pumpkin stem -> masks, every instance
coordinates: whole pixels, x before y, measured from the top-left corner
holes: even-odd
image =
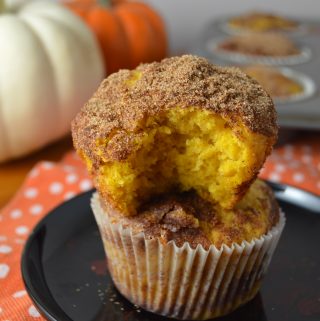
[[[0,0],[0,13],[4,13],[6,11],[5,0]]]
[[[5,13],[13,13],[17,11],[22,6],[28,1],[24,0],[0,0],[0,14]]]

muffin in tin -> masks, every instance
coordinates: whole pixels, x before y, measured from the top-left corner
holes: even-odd
[[[269,31],[293,31],[297,30],[301,25],[295,20],[272,13],[266,12],[252,11],[254,12],[249,12],[242,15],[236,16],[229,19],[227,23],[229,27],[238,31],[268,32]]]
[[[276,68],[270,66],[258,65],[249,65],[241,67],[241,68],[245,73],[259,82],[270,95],[274,98],[289,98],[303,93],[304,89],[302,85],[295,80],[287,76],[280,70]]]
[[[240,53],[246,55],[257,56],[280,57],[296,56],[300,54],[301,50],[287,37],[279,33],[270,32],[268,33],[247,33],[230,37],[219,43],[217,50],[235,53]]]

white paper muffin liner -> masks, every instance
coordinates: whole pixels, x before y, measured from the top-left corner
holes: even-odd
[[[310,78],[302,73],[301,73],[290,68],[282,67],[278,69],[280,70],[280,72],[287,77],[293,80],[302,86],[303,90],[301,93],[294,94],[286,97],[274,97],[273,100],[277,103],[285,103],[302,101],[311,97],[315,94],[317,90],[314,81]]]
[[[272,56],[252,55],[241,53],[232,52],[219,48],[219,44],[225,39],[211,39],[207,41],[206,46],[207,51],[212,55],[216,56],[221,59],[231,61],[235,63],[244,64],[255,63],[255,64],[278,65],[294,65],[304,63],[310,60],[312,55],[311,49],[307,47],[300,47],[300,53],[296,55],[284,56]]]
[[[164,245],[157,239],[147,239],[143,233],[133,234],[131,228],[125,228],[110,221],[108,215],[101,207],[98,195],[96,192],[92,197],[91,204],[102,238],[108,261],[109,271],[115,285],[122,294],[133,303],[149,311],[168,317],[180,319],[194,319],[203,320],[227,314],[254,297],[259,290],[262,278],[265,274],[278,241],[285,224],[285,218],[283,213],[280,214],[279,222],[265,235],[250,242],[244,241],[240,244],[233,244],[231,247],[224,245],[219,249],[212,245],[207,251],[200,244],[193,250],[187,242],[181,247],[176,246],[174,240]]]

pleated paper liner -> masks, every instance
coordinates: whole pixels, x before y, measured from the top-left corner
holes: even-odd
[[[108,260],[109,272],[120,293],[133,303],[149,311],[168,317],[180,319],[188,319],[203,320],[227,314],[253,298],[259,290],[262,279],[266,272],[275,248],[285,224],[285,217],[281,212],[279,222],[267,234],[249,242],[245,241],[240,244],[233,244],[231,247],[224,245],[219,249],[212,245],[207,251],[200,244],[194,250],[186,242],[182,247],[178,247],[173,241],[163,245],[158,239],[146,239],[143,233],[135,234],[128,228],[123,228],[120,224],[111,223],[107,214],[100,205],[98,194],[92,196],[91,204],[101,235]]]
[[[222,38],[220,39],[211,39],[207,41],[206,46],[207,51],[212,55],[210,56],[216,56],[221,59],[230,61],[234,63],[245,64],[249,64],[253,63],[255,64],[278,65],[295,65],[307,62],[311,59],[312,55],[311,49],[307,47],[300,47],[300,53],[295,55],[283,56],[273,56],[253,55],[241,53],[233,52],[219,48],[220,43],[225,40]]]
[[[302,92],[294,94],[289,96],[283,97],[274,97],[273,100],[277,103],[285,103],[302,101],[311,97],[316,93],[317,89],[315,84],[313,80],[304,74],[300,72],[294,70],[290,68],[284,67],[280,67],[279,69],[282,74],[287,77],[301,85],[303,89]]]

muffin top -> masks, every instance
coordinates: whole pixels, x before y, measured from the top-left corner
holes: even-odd
[[[276,56],[283,57],[287,56],[296,55],[300,53],[299,48],[287,37],[279,33],[270,32],[266,33],[247,33],[235,36],[228,38],[219,45],[219,49],[251,55],[262,56]]]
[[[271,98],[257,82],[238,69],[214,66],[204,58],[188,55],[186,56],[169,58],[157,63],[142,65],[133,71],[123,70],[108,77],[76,117],[72,124],[72,133],[75,147],[84,160],[103,201],[112,204],[113,208],[118,210],[119,215],[137,215],[143,205],[155,196],[177,191],[182,192],[195,190],[198,195],[212,203],[216,203],[225,208],[232,208],[243,196],[256,177],[266,158],[270,153],[277,136],[276,112]]]
[[[124,135],[128,132],[138,132],[145,124],[145,120],[149,117],[161,113],[165,110],[176,107],[185,108],[195,106],[232,119],[238,119],[252,131],[270,137],[277,135],[276,114],[272,100],[259,84],[237,68],[215,66],[203,58],[189,55],[174,57],[150,64],[141,65],[134,71],[123,70],[111,75],[103,81],[98,90],[78,114],[72,123],[72,131],[75,148],[84,152],[91,159],[100,158],[93,152],[96,148],[97,140],[110,137],[121,129]],[[120,159],[124,159],[132,143],[127,135],[127,138],[118,138],[118,144],[113,144],[111,154],[116,155]]]
[[[248,30],[261,32],[264,31],[273,31],[280,30],[278,31],[286,30],[284,31],[293,30],[298,27],[298,23],[294,20],[271,13],[254,11],[255,12],[251,12],[235,17],[231,18],[229,21],[229,25],[234,28],[244,29]]]
[[[260,65],[249,65],[241,67],[242,70],[250,76],[259,82],[272,97],[277,98],[283,98],[292,96],[303,92],[303,88],[296,80],[292,79],[287,76],[280,70],[276,68],[270,66]]]
[[[130,228],[134,234],[143,232],[148,239],[159,239],[164,245],[173,239],[178,247],[182,246],[187,241],[192,248],[196,248],[198,244],[202,245],[204,249],[208,249],[212,244],[219,248],[224,244],[231,246],[233,242],[240,244],[245,240],[249,242],[254,238],[258,238],[268,232],[279,221],[279,208],[270,187],[260,180],[256,180],[252,185],[243,199],[236,206],[233,210],[226,210],[203,199],[193,192],[187,192],[180,194],[176,194],[164,195],[145,205],[138,215],[131,217],[125,217],[117,215],[105,207],[105,203],[100,202],[100,205],[106,209],[105,213],[108,215],[111,222],[116,224],[120,224],[125,228]]]

